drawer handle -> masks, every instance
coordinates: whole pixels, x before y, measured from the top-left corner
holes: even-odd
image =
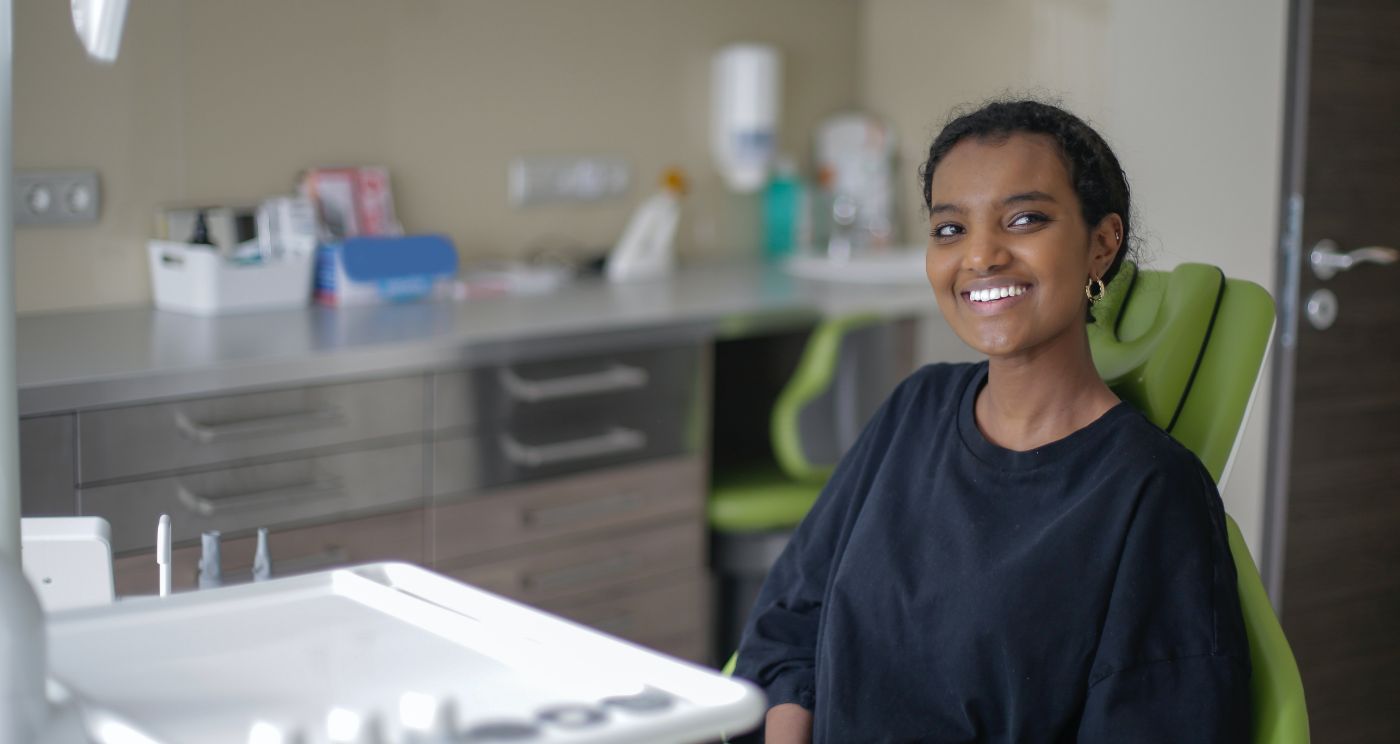
[[[506,457],[514,464],[523,467],[543,467],[599,458],[637,451],[646,448],[647,438],[643,432],[623,427],[615,427],[603,434],[562,442],[540,445],[525,445],[506,433],[499,438]]]
[[[182,504],[192,511],[202,516],[210,517],[229,512],[234,512],[285,504],[289,502],[323,500],[342,496],[344,491],[342,482],[335,478],[326,478],[309,483],[236,495],[211,498],[197,494],[183,483],[177,483],[177,495]]]
[[[533,403],[642,388],[649,382],[649,374],[644,368],[615,363],[602,370],[583,374],[540,380],[527,380],[508,367],[500,369],[498,375],[499,384],[514,398],[524,402]]]
[[[601,560],[544,572],[537,574],[525,574],[522,578],[522,585],[525,590],[547,590],[599,581],[624,573],[632,567],[633,562],[632,555],[620,554]]]
[[[522,512],[522,521],[526,527],[537,528],[549,528],[596,519],[635,510],[644,503],[639,493],[629,491],[609,495],[579,503],[531,509],[527,509]]]
[[[319,410],[219,424],[205,424],[191,420],[183,411],[177,411],[175,418],[177,428],[187,437],[201,444],[209,444],[222,440],[272,435],[316,429],[335,427],[344,424],[344,415],[338,407]]]

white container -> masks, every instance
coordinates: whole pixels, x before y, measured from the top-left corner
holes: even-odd
[[[228,262],[214,248],[173,241],[154,240],[147,243],[155,304],[158,309],[207,316],[252,311],[307,306],[311,296],[314,253],[290,254],[269,262],[244,265]]]
[[[720,50],[713,58],[711,73],[711,148],[715,163],[729,188],[740,193],[753,193],[764,184],[775,153],[782,84],[782,63],[776,47],[759,44],[734,44]]]

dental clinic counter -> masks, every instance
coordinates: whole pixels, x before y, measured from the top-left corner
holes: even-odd
[[[139,307],[21,316],[17,324],[17,380],[20,415],[26,416],[244,389],[383,374],[444,365],[471,365],[587,352],[595,345],[722,339],[808,325],[820,318],[862,311],[909,318],[937,312],[929,288],[923,282],[895,285],[833,283],[794,278],[777,267],[746,263],[687,266],[668,280],[614,286],[596,278],[578,281],[548,295],[395,306],[303,309],[203,318]]]
[[[235,583],[249,578],[257,527],[268,527],[275,575],[378,561],[410,562],[682,658],[712,661],[706,516],[712,395],[713,342],[807,327],[825,316],[872,312],[903,321],[936,312],[928,286],[835,284],[794,278],[775,268],[746,263],[686,267],[670,280],[624,285],[584,279],[549,295],[365,308],[321,308],[204,318],[137,308],[29,316],[19,319],[17,348],[23,509],[26,516],[97,515],[109,522],[118,595],[154,593],[153,546],[158,515],[172,516],[174,589],[195,587],[202,532],[221,531],[224,578]]]

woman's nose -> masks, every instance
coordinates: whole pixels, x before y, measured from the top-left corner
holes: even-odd
[[[1010,255],[1005,245],[995,235],[988,235],[966,242],[967,249],[964,255],[963,267],[980,274],[992,273],[1005,267],[1010,260]]]

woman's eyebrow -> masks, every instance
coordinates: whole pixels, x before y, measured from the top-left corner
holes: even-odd
[[[1056,201],[1054,197],[1047,193],[1038,191],[1029,191],[1011,195],[1003,200],[1003,205],[1009,205],[1015,203],[1026,202],[1045,201],[1055,203]]]
[[[1010,195],[1003,200],[1003,205],[1025,202],[1046,202],[1055,203],[1058,201],[1053,196],[1045,192],[1037,191],[1030,191]],[[966,213],[966,208],[961,205],[953,203],[939,203],[932,206],[929,211],[930,215],[946,213]]]

